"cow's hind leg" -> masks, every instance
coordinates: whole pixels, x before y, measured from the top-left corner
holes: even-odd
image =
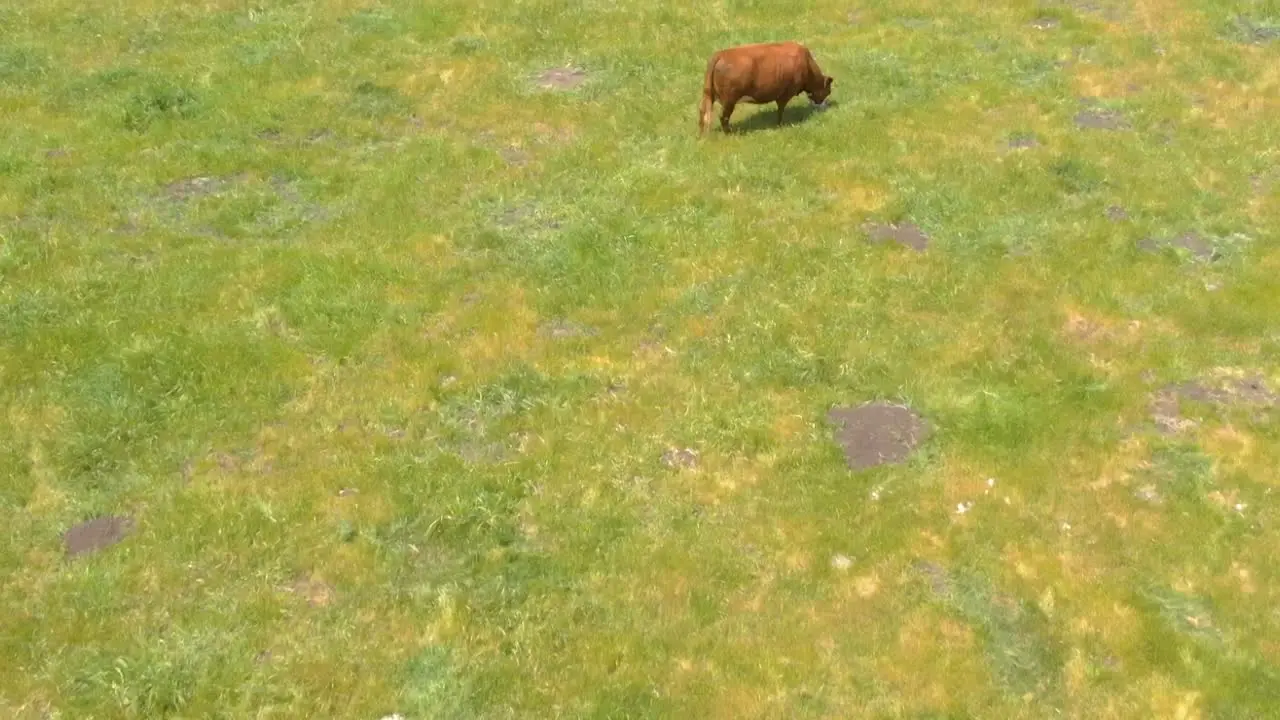
[[[704,93],[699,109],[699,134],[704,134],[712,122],[714,97],[709,93]]]
[[[721,99],[722,106],[721,121],[722,132],[726,133],[730,133],[729,122],[737,101]]]

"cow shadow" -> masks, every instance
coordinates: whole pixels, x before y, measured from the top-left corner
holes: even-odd
[[[760,108],[753,114],[740,121],[731,118],[730,133],[746,133],[779,129],[806,122],[815,115],[833,110],[839,105],[835,100],[828,100],[826,109],[820,109],[806,99],[785,108],[782,125],[777,124],[776,104],[754,106]],[[719,117],[717,112],[714,122],[718,125]]]

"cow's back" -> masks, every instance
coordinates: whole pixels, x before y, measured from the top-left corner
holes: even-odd
[[[720,51],[714,69],[717,94],[724,96],[748,97],[758,102],[771,102],[781,96],[795,96],[805,87],[808,70],[808,52],[805,47],[793,41],[744,45]]]

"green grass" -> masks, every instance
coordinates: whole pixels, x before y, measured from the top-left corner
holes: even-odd
[[[1183,401],[1184,431],[1166,437],[1151,423],[1151,397],[1167,384],[1257,375],[1280,388],[1279,10],[1275,0],[1139,0],[1133,3],[782,3],[552,2],[189,2],[18,0],[0,8],[0,340],[0,578],[0,714],[8,717],[661,718],[1275,717],[1280,688],[1280,519],[1273,490],[1280,459],[1280,409]],[[775,130],[772,108],[739,107],[734,134],[697,137],[697,104],[708,54],[735,43],[791,38],[807,43],[835,84],[831,110],[810,114],[801,98]],[[824,418],[831,407],[875,400],[909,402],[935,429],[909,463],[851,473]],[[67,559],[60,534],[100,514],[131,514],[137,527],[121,544]],[[914,222],[932,237],[927,252],[865,241],[863,222]],[[1166,244],[1144,253],[1137,243],[1192,231],[1218,250],[1212,263]],[[539,90],[537,74],[570,65],[588,73],[580,88]],[[1081,110],[1118,113],[1120,130],[1078,129]],[[667,468],[660,459],[674,447],[697,451],[696,468]]]

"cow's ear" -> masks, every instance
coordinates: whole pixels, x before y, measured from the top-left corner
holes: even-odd
[[[829,89],[833,86],[834,78],[829,76],[825,80],[825,84],[827,89]]]

